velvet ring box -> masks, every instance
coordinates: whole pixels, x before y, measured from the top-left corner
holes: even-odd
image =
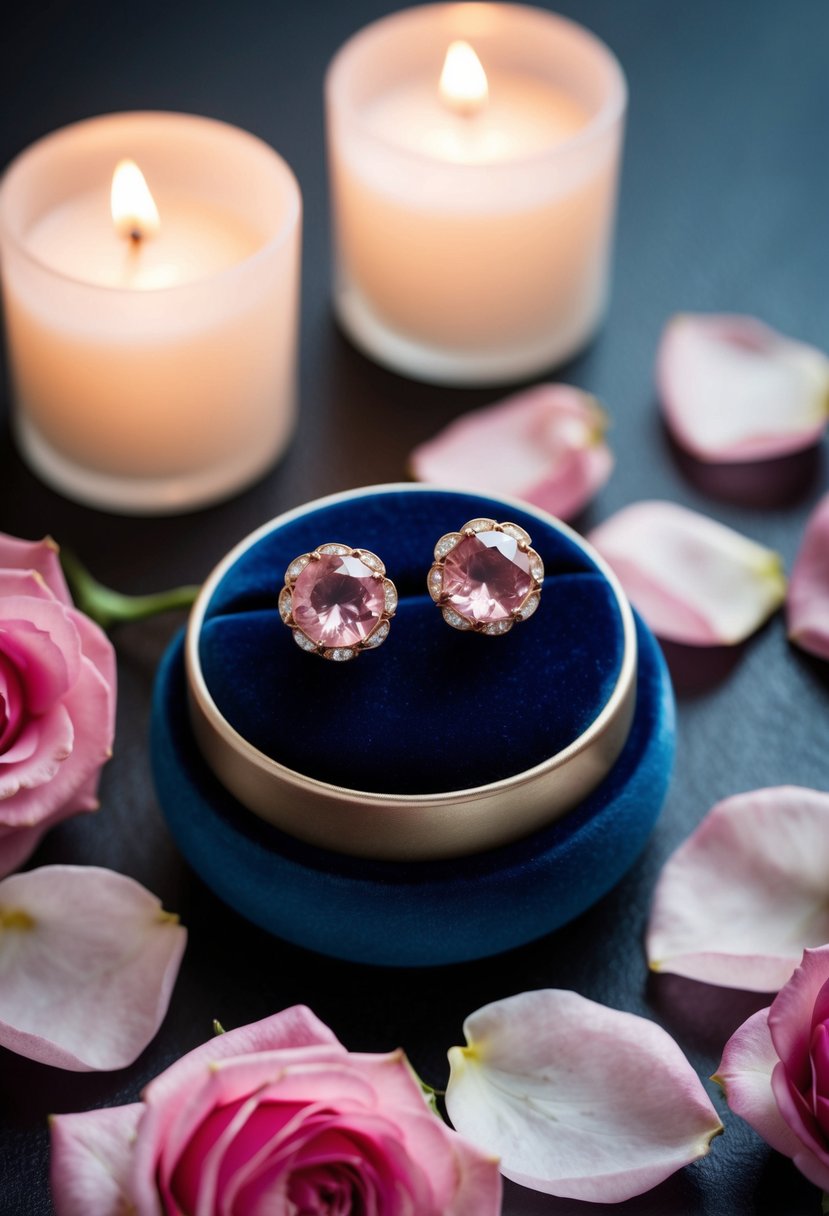
[[[612,576],[578,535],[542,512],[504,499],[414,485],[392,485],[338,494],[281,516],[248,537],[213,571],[194,610],[186,643],[176,638],[159,668],[153,713],[152,764],[161,803],[181,851],[217,894],[248,918],[287,940],[343,959],[391,965],[432,965],[484,957],[540,937],[576,916],[614,885],[643,848],[667,791],[673,752],[673,698],[661,653],[646,627],[634,617]],[[341,665],[302,653],[279,618],[278,599],[285,569],[295,556],[333,540],[379,553],[399,591],[399,608],[383,648]],[[477,516],[512,521],[527,530],[546,567],[541,604],[535,615],[500,639],[457,632],[446,625],[425,589],[436,539]]]

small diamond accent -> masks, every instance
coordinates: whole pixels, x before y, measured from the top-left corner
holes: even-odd
[[[350,552],[349,546],[337,543],[330,543],[319,547],[317,552],[324,555],[343,555]]]
[[[543,582],[544,576],[544,565],[537,553],[530,556],[530,571],[534,579],[539,583]]]
[[[387,579],[384,586],[384,608],[387,613],[391,614],[396,610],[398,602],[398,597],[397,592],[393,584]]]
[[[279,610],[280,616],[283,621],[287,621],[291,615],[292,607],[292,594],[290,589],[285,587],[280,594],[279,601]]]
[[[286,578],[290,580],[296,579],[301,572],[308,564],[310,560],[310,555],[306,554],[295,559],[289,566],[286,573]]]
[[[520,610],[516,615],[516,619],[523,621],[531,617],[538,607],[540,602],[540,594],[534,593],[529,596],[527,600]]]
[[[327,658],[328,657],[336,662],[342,662],[350,660],[355,657],[355,650],[348,648],[336,648],[328,652]]]
[[[452,609],[448,608],[442,610],[444,619],[446,623],[455,628],[461,630],[468,630],[472,628],[471,622],[462,617]]]
[[[488,624],[483,627],[482,632],[488,635],[501,635],[507,632],[512,626],[512,620],[500,620]]]
[[[389,622],[385,620],[364,643],[364,648],[372,648],[380,645],[385,640],[388,635],[390,628]]]
[[[490,518],[477,518],[470,521],[464,525],[462,532],[472,531],[474,533],[485,531],[489,531],[496,527],[496,521]]]
[[[363,562],[368,567],[372,570],[381,573],[385,573],[385,568],[383,563],[378,556],[370,551],[363,549],[357,549],[353,551]]]
[[[307,637],[299,630],[293,630],[293,636],[294,640],[301,649],[311,652],[316,650],[316,644],[311,639]]]
[[[439,567],[435,567],[431,570],[429,578],[430,585],[438,590],[442,586],[443,580],[443,572]]]
[[[436,562],[445,557],[455,546],[462,537],[461,533],[450,533],[442,537],[437,543],[434,550],[434,555]]]
[[[503,533],[520,542],[529,545],[530,543],[530,536],[523,528],[513,523],[505,522],[500,526]]]

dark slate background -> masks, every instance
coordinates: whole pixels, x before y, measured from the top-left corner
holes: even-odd
[[[739,790],[790,782],[826,788],[829,667],[790,648],[780,616],[734,654],[670,652],[679,699],[679,749],[675,780],[660,824],[643,859],[612,894],[570,927],[507,957],[449,969],[398,973],[332,962],[270,939],[219,904],[177,856],[164,827],[149,778],[146,732],[154,667],[179,621],[168,618],[122,629],[117,638],[121,678],[116,754],[104,777],[102,814],[59,826],[31,862],[102,864],[131,874],[157,892],[191,929],[190,945],[164,1029],[132,1069],[108,1076],[61,1074],[0,1051],[0,1213],[4,1216],[49,1214],[46,1114],[132,1100],[150,1077],[208,1035],[213,1016],[230,1028],[300,1000],[309,1004],[354,1049],[406,1048],[420,1073],[436,1086],[446,1083],[445,1049],[460,1040],[463,1016],[489,1000],[534,987],[567,986],[611,1005],[654,1017],[678,1039],[704,1078],[714,1070],[727,1035],[765,999],[647,974],[641,944],[651,892],[662,862],[715,800]],[[826,483],[824,452],[757,473],[714,477],[680,457],[664,434],[653,397],[652,362],[662,324],[676,310],[748,311],[802,339],[829,346],[829,160],[827,156],[829,7],[823,0],[702,0],[680,5],[651,0],[565,0],[557,7],[592,28],[614,48],[629,76],[631,100],[616,257],[615,293],[606,327],[591,349],[559,374],[599,395],[613,417],[617,472],[580,524],[586,528],[638,497],[665,497],[702,510],[780,550],[790,567],[807,515]],[[136,593],[203,578],[230,545],[277,512],[326,492],[401,477],[409,449],[462,410],[494,399],[494,392],[428,388],[382,371],[353,350],[335,328],[327,301],[330,264],[321,92],[325,64],[348,35],[393,6],[378,0],[283,3],[142,0],[137,4],[53,0],[4,14],[0,53],[0,165],[50,129],[109,109],[158,108],[204,113],[248,128],[275,146],[296,170],[305,200],[301,420],[293,448],[274,474],[230,504],[168,520],[122,519],[75,506],[45,488],[21,465],[5,426],[6,391],[0,411],[0,528],[30,538],[49,532],[76,550],[104,581]],[[820,1212],[820,1194],[728,1111],[710,1086],[727,1127],[708,1157],[643,1198],[613,1209],[556,1200],[508,1186],[504,1211],[512,1216],[636,1213],[645,1216],[798,1216]]]

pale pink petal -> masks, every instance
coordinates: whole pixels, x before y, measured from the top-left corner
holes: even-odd
[[[789,637],[795,644],[824,659],[829,659],[829,495],[825,495],[810,517],[792,571],[787,601],[787,622]]]
[[[153,1081],[144,1092],[146,1112],[135,1148],[131,1186],[138,1216],[156,1216],[159,1211],[157,1188],[153,1182],[162,1148],[168,1140],[173,1125],[182,1114],[183,1102],[214,1062],[243,1055],[292,1048],[299,1048],[317,1044],[331,1047],[345,1055],[345,1050],[330,1030],[306,1006],[294,1006],[263,1020],[217,1035],[184,1056]]]
[[[0,1044],[39,1062],[76,1071],[119,1069],[132,1063],[155,1035],[165,1015],[186,942],[186,932],[151,893],[126,876],[95,867],[47,866],[0,881],[0,916],[3,926],[0,943]]]
[[[646,942],[651,969],[670,972],[717,985],[759,992],[776,991],[791,977],[805,947],[829,941],[829,794],[798,787],[776,787],[748,792],[718,802],[665,864],[656,887]]]
[[[59,546],[49,537],[37,542],[30,542],[0,533],[0,569],[15,569],[35,571],[44,581],[54,597],[65,605],[70,605],[72,601],[63,573],[59,558]]]
[[[144,1107],[140,1102],[130,1105],[81,1113],[55,1116],[50,1120],[51,1138],[51,1187],[56,1216],[125,1216],[132,1208],[127,1184],[132,1143]]]
[[[732,1036],[726,1045],[715,1079],[722,1085],[730,1108],[749,1123],[770,1146],[789,1157],[794,1157],[801,1149],[801,1143],[781,1115],[772,1090],[771,1078],[779,1059],[772,1042],[768,1026],[768,1009],[763,1009],[751,1016]]]
[[[814,445],[824,432],[829,416],[829,359],[817,349],[783,336],[752,317],[724,315],[681,315],[672,319],[664,330],[657,358],[657,381],[665,418],[677,442],[700,460],[714,462],[739,462],[775,458]]]
[[[74,736],[69,754],[55,765],[53,774],[47,781],[17,790],[14,796],[0,801],[0,825],[27,827],[35,826],[48,819],[54,823],[78,809],[94,809],[94,803],[89,805],[90,781],[96,781],[101,767],[111,754],[114,713],[115,691],[89,659],[83,657],[79,679],[54,712],[66,715]]]
[[[547,990],[526,993],[483,1007],[464,1022],[467,1048],[452,1048],[449,1054],[451,1072],[445,1102],[455,1128],[481,1149],[501,1157],[501,1173],[516,1182],[550,1194],[597,1202],[620,1202],[649,1190],[680,1168],[708,1152],[711,1139],[722,1130],[717,1114],[695,1073],[671,1036],[647,1019],[607,1008],[569,991]]]
[[[605,441],[606,417],[594,398],[579,389],[561,384],[546,384],[527,390],[496,404],[463,415],[429,441],[416,448],[409,459],[412,473],[419,480],[473,491],[504,494],[524,500],[562,518],[570,518],[583,509],[610,477],[614,459]]]
[[[736,644],[754,632],[783,602],[786,584],[779,555],[718,522],[671,502],[647,501],[625,507],[596,528],[588,538],[612,566],[633,603],[658,636],[688,645],[704,646]]]

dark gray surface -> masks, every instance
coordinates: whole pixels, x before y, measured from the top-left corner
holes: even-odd
[[[716,990],[671,977],[648,978],[641,943],[652,887],[662,862],[715,800],[737,791],[786,781],[826,788],[829,667],[789,648],[780,616],[733,656],[670,653],[681,702],[677,774],[660,824],[642,861],[613,893],[571,927],[505,958],[434,972],[394,973],[330,962],[270,939],[221,906],[184,866],[167,836],[149,781],[146,730],[154,668],[178,621],[164,620],[124,629],[117,637],[121,682],[116,752],[103,781],[103,812],[56,829],[31,862],[103,864],[136,876],[183,916],[192,936],[165,1027],[132,1070],[110,1076],[65,1075],[0,1052],[0,1213],[4,1216],[48,1214],[46,1114],[129,1100],[167,1063],[207,1036],[213,1016],[233,1027],[297,1001],[307,1002],[355,1050],[405,1046],[420,1074],[437,1086],[446,1080],[445,1050],[460,1039],[463,1016],[488,1000],[533,987],[572,987],[590,997],[655,1018],[674,1034],[704,1077],[712,1072],[728,1034],[765,999]],[[589,352],[560,375],[597,393],[613,416],[618,469],[582,524],[590,525],[638,497],[668,497],[709,513],[780,550],[790,566],[805,519],[826,481],[823,454],[782,468],[781,476],[707,478],[673,451],[659,422],[652,386],[653,357],[661,326],[675,310],[746,310],[803,339],[827,346],[829,327],[829,160],[827,156],[829,8],[822,0],[703,0],[681,5],[649,0],[572,0],[557,7],[593,28],[618,54],[629,76],[631,99],[612,306],[605,330]],[[5,18],[0,67],[0,165],[40,135],[75,119],[113,109],[168,108],[204,113],[244,126],[272,143],[296,170],[306,200],[301,420],[294,447],[280,468],[254,489],[223,507],[170,520],[126,520],[71,505],[36,482],[0,431],[0,529],[28,537],[51,531],[112,585],[134,592],[202,578],[229,546],[276,512],[328,491],[400,477],[408,450],[453,415],[496,394],[432,389],[392,376],[357,355],[335,329],[327,304],[329,261],[321,99],[323,67],[347,35],[392,6],[378,2],[169,4],[151,0],[138,6],[54,2]],[[505,1211],[512,1216],[612,1211],[650,1216],[803,1216],[820,1211],[819,1193],[726,1110],[711,1086],[727,1127],[708,1158],[641,1199],[613,1209],[561,1202],[508,1186]]]

